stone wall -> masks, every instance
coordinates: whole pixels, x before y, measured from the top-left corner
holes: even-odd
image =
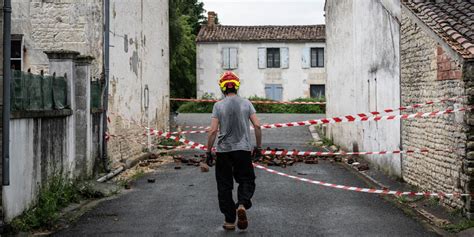
[[[12,34],[19,34],[23,35],[24,46],[23,59],[23,69],[31,68],[33,73],[39,74],[41,70],[48,72],[48,57],[42,52],[46,50],[72,50],[77,51],[84,55],[92,55],[95,59],[92,65],[91,72],[92,76],[96,78],[100,77],[102,70],[103,21],[102,12],[102,0],[47,0],[12,0]]]
[[[465,192],[464,187],[470,179],[463,170],[463,162],[466,158],[465,152],[466,144],[466,125],[464,119],[464,113],[457,113],[433,118],[427,118],[402,121],[402,146],[404,150],[415,148],[427,148],[431,150],[440,150],[427,153],[408,154],[403,155],[402,164],[403,179],[409,183],[417,186],[426,191],[445,192]],[[401,90],[402,106],[433,100],[465,95],[465,83],[461,80],[463,66],[448,53],[444,45],[440,45],[423,29],[406,14],[402,14],[401,41]],[[415,112],[427,112],[457,108],[464,106],[463,102],[455,102],[441,103],[418,109]],[[458,208],[463,207],[464,201],[459,198],[445,199],[447,205]]]
[[[464,189],[466,193],[474,193],[474,116],[472,112],[466,113],[466,119],[468,127],[468,138],[466,153],[467,151],[467,156],[465,160],[463,160],[463,165],[462,169],[469,181],[464,184]],[[466,88],[466,92],[468,96],[468,106],[472,107],[474,103],[474,60],[466,62],[463,66],[463,79],[465,83]],[[465,205],[466,212],[466,216],[472,219],[474,218],[474,200],[471,196],[466,199],[466,207]]]

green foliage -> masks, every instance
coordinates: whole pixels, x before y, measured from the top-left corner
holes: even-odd
[[[284,104],[253,104],[258,113],[325,113],[324,105],[306,105]],[[188,102],[184,103],[179,107],[178,112],[183,113],[212,113],[213,104],[204,102]],[[312,98],[300,98],[291,101],[298,102],[319,102],[324,100]],[[267,101],[271,101],[271,100],[254,96],[249,98],[249,100]]]
[[[162,137],[160,139],[159,137],[156,143],[156,144],[164,146],[178,146],[182,145],[182,143],[174,140],[169,139]]]
[[[457,233],[464,230],[474,227],[474,220],[463,220],[460,222],[455,224],[451,224],[444,227],[442,227],[446,230],[450,232]]]
[[[204,19],[204,4],[195,0],[170,0],[170,21],[169,25],[170,33],[170,79],[171,97],[180,98],[193,98],[196,94],[196,47],[195,40]],[[173,111],[177,110],[178,104],[172,102],[171,106]]]
[[[34,206],[27,210],[20,216],[14,219],[11,224],[15,230],[28,231],[42,227],[50,228],[59,219],[59,211],[71,203],[76,203],[85,198],[93,198],[98,197],[98,194],[94,192],[88,184],[81,184],[75,183],[67,179],[62,178],[61,175],[54,175],[45,186],[40,189],[37,202]]]

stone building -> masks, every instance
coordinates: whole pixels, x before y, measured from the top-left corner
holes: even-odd
[[[203,25],[197,37],[197,96],[201,97],[207,94],[215,98],[220,98],[222,94],[217,84],[219,76],[226,70],[232,70],[240,76],[242,82],[239,94],[245,97],[257,96],[277,100],[289,100],[304,97],[324,97],[326,80],[325,53],[325,25],[275,26],[231,26],[214,24],[215,12],[209,12],[208,25]]]
[[[472,17],[474,10],[474,3],[467,1],[433,1],[409,0],[402,3],[401,40],[401,97],[403,106],[439,99],[468,95],[469,97],[464,99],[432,105],[418,110],[425,112],[459,108],[472,106],[473,99],[474,61],[474,21]],[[402,161],[403,179],[425,190],[443,192],[474,193],[474,140],[472,127],[473,123],[471,112],[467,112],[426,119],[408,120],[402,122],[402,149],[423,148],[440,150],[434,152],[418,154],[404,154]],[[473,217],[474,209],[474,203],[471,197],[445,199],[445,203],[453,207],[464,208],[468,216]]]
[[[41,70],[48,73],[48,58],[42,51],[49,50],[60,50],[64,49],[76,51],[84,55],[89,55],[94,57],[92,71],[93,77],[98,78],[102,72],[103,46],[103,9],[101,0],[78,1],[52,1],[30,0],[12,0],[12,47],[13,45],[12,63],[17,70],[27,71],[29,69],[34,73],[39,74]]]
[[[168,126],[169,110],[169,71],[168,0],[121,1],[117,0],[62,1],[56,0],[12,0],[12,67],[28,75],[28,70],[39,76],[43,71],[46,75],[55,73],[66,81],[68,105],[61,109],[50,109],[46,111],[20,111],[12,115],[10,144],[12,163],[11,185],[3,187],[3,207],[6,211],[5,220],[9,221],[34,203],[38,189],[52,174],[49,169],[56,167],[75,178],[90,178],[97,173],[103,139],[103,121],[108,119],[108,134],[119,135],[108,140],[108,161],[112,163],[110,168],[115,168],[127,159],[142,155],[146,147],[147,137],[143,135],[146,126],[163,130]],[[105,46],[109,47],[109,85],[107,117],[103,116],[103,107],[99,100],[97,107],[92,107],[92,85],[101,85],[104,89],[105,59]],[[106,43],[105,30],[105,14],[109,14],[110,19],[108,35],[111,40]],[[100,99],[104,91],[100,87],[95,96]],[[106,3],[111,3],[107,12]]]
[[[161,130],[167,128],[169,115],[169,99],[168,4],[165,0],[156,1],[146,0],[130,2],[110,0],[110,43],[109,110],[108,117],[111,122],[108,126],[109,133],[117,135],[128,135],[127,139],[122,138],[110,139],[108,147],[109,155],[115,163],[124,157],[136,156],[142,153],[143,148],[141,143],[148,141],[143,136],[142,126],[138,126],[131,121]],[[104,34],[104,0],[76,1],[39,1],[13,0],[13,6],[12,29],[13,39],[12,43],[17,52],[12,60],[12,64],[18,69],[25,71],[29,69],[34,73],[48,72],[48,58],[42,51],[63,49],[76,51],[82,54],[94,57],[91,80],[103,80],[104,68],[103,62]]]
[[[336,1],[328,0],[325,5],[326,18],[327,52],[327,100],[326,113],[328,117],[351,115],[388,108],[396,108],[400,105],[399,40],[400,4],[399,0],[340,0]],[[400,121],[385,121],[373,122],[338,124],[328,126],[327,135],[337,144],[348,150],[357,151],[371,151],[398,150],[400,146]],[[391,175],[401,177],[401,155],[384,155],[382,156],[367,156],[368,160],[377,167]]]

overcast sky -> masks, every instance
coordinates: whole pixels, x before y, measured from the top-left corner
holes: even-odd
[[[324,24],[324,4],[325,0],[201,0],[205,4],[204,8],[208,11],[215,11],[218,15],[220,23],[224,25],[299,25]]]

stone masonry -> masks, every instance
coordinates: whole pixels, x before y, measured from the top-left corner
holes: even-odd
[[[32,73],[39,74],[41,70],[48,72],[48,60],[43,51],[48,50],[71,50],[80,52],[83,55],[90,55],[95,58],[91,70],[92,76],[96,78],[100,77],[102,70],[103,23],[102,4],[102,0],[96,0],[79,1],[71,0],[33,0],[29,1],[19,0],[12,0],[12,6],[13,10],[12,15],[12,34],[18,34],[23,35],[24,48],[23,57],[23,68],[30,69],[31,67]]]
[[[402,121],[402,146],[404,150],[415,148],[427,148],[435,151],[428,153],[403,155],[402,168],[403,179],[409,183],[417,186],[426,191],[443,192],[450,193],[454,192],[465,193],[471,177],[462,165],[466,160],[466,147],[468,127],[464,118],[464,113],[457,113],[433,118],[418,119]],[[462,79],[463,64],[451,56],[445,49],[446,45],[441,45],[412,19],[407,14],[402,14],[401,35],[401,90],[402,106],[433,100],[464,95],[466,84]],[[466,106],[466,101],[442,103],[418,109],[415,112],[427,112],[440,110],[453,109]],[[456,197],[444,199],[444,203],[453,208],[461,208],[465,206],[466,200],[462,198]]]

